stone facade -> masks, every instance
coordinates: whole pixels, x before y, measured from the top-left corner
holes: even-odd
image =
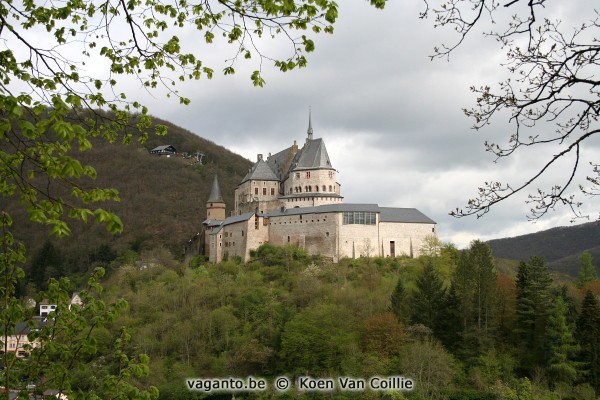
[[[310,254],[320,254],[336,262],[343,257],[380,256],[388,257],[405,256],[417,257],[426,236],[436,235],[436,223],[414,208],[397,208],[381,207],[376,204],[345,204],[341,195],[341,186],[337,181],[337,171],[332,167],[323,139],[313,139],[312,124],[309,117],[308,137],[301,149],[294,142],[292,146],[266,158],[259,154],[256,162],[236,189],[234,196],[234,207],[230,217],[224,218],[225,204],[222,200],[216,179],[207,206],[207,220],[203,222],[205,235],[205,253],[213,263],[231,257],[239,257],[244,261],[248,261],[250,251],[267,242],[280,246],[290,244],[304,248]]]

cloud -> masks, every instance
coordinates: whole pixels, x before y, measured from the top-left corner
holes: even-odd
[[[416,207],[438,222],[441,238],[465,247],[470,240],[517,235],[569,223],[569,211],[561,208],[534,225],[524,219],[530,206],[525,203],[527,192],[502,203],[483,218],[455,219],[447,215],[449,211],[464,204],[486,180],[498,180],[516,185],[536,172],[559,147],[553,146],[526,151],[495,164],[493,155],[486,153],[483,144],[486,140],[506,144],[510,133],[509,115],[501,114],[490,127],[477,132],[471,129],[473,121],[464,116],[462,109],[474,106],[476,96],[468,90],[470,86],[495,85],[510,74],[502,65],[506,52],[492,39],[480,34],[493,26],[486,20],[456,51],[449,60],[429,60],[435,46],[458,39],[450,29],[433,29],[431,20],[418,20],[423,3],[388,2],[384,11],[375,10],[365,2],[349,2],[340,5],[340,18],[333,35],[318,35],[315,39],[317,50],[308,56],[308,68],[280,73],[266,60],[262,71],[267,82],[266,88],[254,88],[249,78],[251,71],[257,68],[257,58],[236,64],[236,75],[223,77],[219,71],[232,53],[232,47],[219,44],[208,46],[191,31],[181,34],[182,44],[204,55],[207,64],[215,66],[215,79],[185,82],[180,93],[193,101],[185,108],[176,101],[167,101],[159,91],[153,99],[137,85],[123,83],[130,98],[139,96],[155,115],[171,121],[255,161],[256,153],[275,153],[297,141],[300,145],[305,139],[308,117],[308,107],[312,105],[315,136],[324,138],[333,164],[340,171],[339,179],[346,202],[378,203],[383,206]],[[594,3],[586,0],[587,5],[566,2],[546,8],[544,12],[570,20],[587,20]],[[263,51],[281,54],[288,49],[288,44],[278,40],[264,40],[259,43]],[[600,145],[596,139],[585,146],[585,162],[598,160]],[[563,177],[573,159],[567,159],[552,170],[549,178]],[[503,25],[515,10],[500,8],[495,27]],[[587,199],[587,210],[598,210],[598,199]],[[550,178],[540,181],[541,188],[552,184]],[[577,182],[586,181],[583,173]]]

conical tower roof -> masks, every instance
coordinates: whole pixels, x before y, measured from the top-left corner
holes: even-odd
[[[224,202],[223,198],[222,197],[220,187],[218,181],[218,177],[219,176],[215,175],[210,195],[209,196],[208,202]]]

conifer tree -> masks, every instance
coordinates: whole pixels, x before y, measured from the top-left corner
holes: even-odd
[[[580,355],[579,359],[583,364],[583,379],[587,382],[598,392],[600,392],[600,307],[595,295],[588,289],[583,300],[580,314],[577,320],[576,327],[575,336],[580,346]]]
[[[519,266],[516,283],[516,323],[515,330],[518,353],[524,372],[531,372],[536,365],[543,365],[545,356],[544,337],[548,312],[550,307],[549,286],[552,281],[543,257],[532,257],[529,263],[522,261]]]
[[[412,316],[410,321],[414,324],[422,324],[432,329],[436,338],[439,331],[438,323],[440,315],[443,311],[444,301],[446,291],[443,282],[440,278],[431,261],[428,261],[416,282],[416,290],[412,293],[411,304]]]
[[[496,281],[496,275],[491,248],[485,243],[478,240],[472,242],[469,251],[469,255],[470,261],[473,265],[476,273],[475,278],[475,301],[477,324],[479,330],[487,330],[490,323],[490,314],[493,302],[494,293],[494,289]]]
[[[391,303],[390,310],[394,315],[397,321],[402,322],[407,322],[409,316],[407,315],[406,310],[406,294],[404,286],[401,278],[399,278],[390,298]]]
[[[578,287],[582,287],[586,283],[598,279],[596,268],[593,264],[592,256],[588,251],[584,251],[579,258],[579,272],[577,282]]]
[[[461,255],[456,268],[453,278],[452,285],[456,291],[456,294],[459,300],[459,306],[462,330],[466,332],[471,325],[473,312],[473,300],[475,297],[475,273],[474,266],[470,261],[468,255],[468,251],[464,251]]]
[[[549,351],[548,364],[549,374],[553,377],[552,383],[564,382],[570,384],[576,380],[578,366],[575,360],[575,357],[579,349],[573,334],[573,326],[567,323],[567,319],[568,307],[561,294],[556,297],[547,320],[546,339]]]
[[[438,336],[445,348],[455,354],[461,347],[462,343],[461,339],[462,327],[462,317],[460,309],[460,299],[454,286],[455,285],[451,285],[444,298],[443,306],[441,310],[437,324]]]

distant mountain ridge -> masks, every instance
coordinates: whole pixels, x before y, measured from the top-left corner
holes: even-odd
[[[578,258],[581,253],[586,250],[591,253],[596,266],[600,265],[600,222],[596,221],[577,225],[552,228],[544,231],[510,238],[497,239],[486,242],[491,246],[495,258],[526,260],[533,256],[543,256],[552,270],[574,276],[578,274]]]

